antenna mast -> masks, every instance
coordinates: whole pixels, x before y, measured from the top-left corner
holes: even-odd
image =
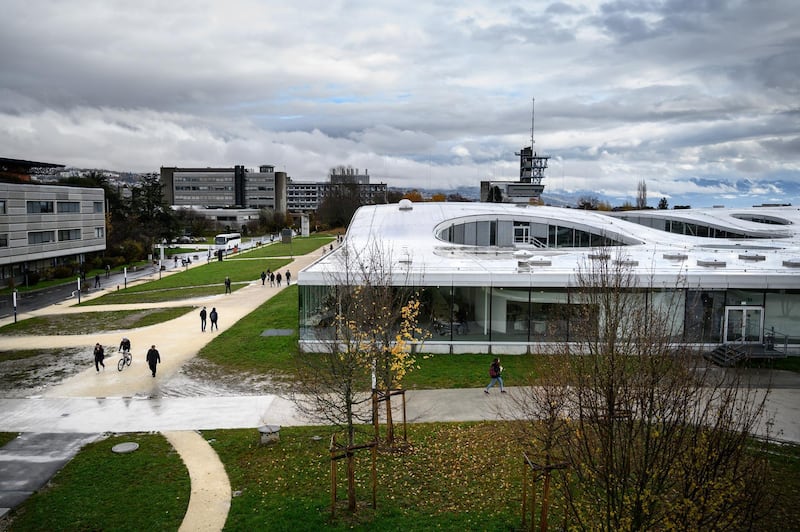
[[[534,135],[535,105],[535,98],[532,98],[532,110],[531,131],[531,150],[533,150],[534,144],[535,143],[534,139]]]

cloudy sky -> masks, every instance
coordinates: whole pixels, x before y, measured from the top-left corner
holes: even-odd
[[[531,143],[531,101],[535,98],[535,147],[552,157],[546,179],[546,194],[588,191],[605,197],[634,200],[638,181],[645,180],[651,205],[666,196],[673,205],[691,196],[698,205],[800,200],[800,123],[800,14],[795,0],[642,0],[545,2],[492,0],[418,1],[375,0],[275,1],[249,0],[125,0],[4,0],[0,29],[0,156],[122,171],[157,172],[160,166],[219,166],[272,164],[297,180],[322,180],[333,165],[368,169],[373,181],[401,187],[449,188],[478,185],[482,179],[516,179],[519,164],[514,152]]]

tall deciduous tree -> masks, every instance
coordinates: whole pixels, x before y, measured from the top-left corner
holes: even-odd
[[[581,302],[581,318],[571,323],[571,343],[559,352],[563,364],[546,365],[539,382],[519,395],[519,405],[531,420],[528,436],[548,462],[568,462],[570,477],[559,484],[570,522],[583,530],[647,530],[658,529],[713,530],[752,526],[764,497],[766,462],[753,451],[763,444],[750,438],[765,418],[764,407],[768,390],[750,388],[736,374],[720,376],[697,365],[697,355],[680,342],[680,290],[666,292],[640,287],[623,254],[603,252],[588,264],[581,265],[575,276],[574,300]]]
[[[647,209],[647,188],[645,180],[640,180],[637,186],[637,190],[636,209]]]
[[[359,187],[354,183],[343,183],[329,190],[321,202],[317,210],[317,217],[319,222],[331,228],[342,227],[347,227],[354,213],[362,204]]]
[[[152,249],[154,245],[164,239],[170,240],[177,234],[177,225],[175,216],[170,207],[166,204],[163,192],[163,188],[158,175],[149,175],[144,177],[139,185],[134,188],[131,205],[131,212],[135,217],[138,223],[141,237],[144,238],[147,249]]]

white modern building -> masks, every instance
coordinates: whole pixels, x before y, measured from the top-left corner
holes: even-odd
[[[39,272],[66,262],[82,263],[86,253],[101,251],[106,248],[105,201],[103,189],[48,185],[0,183],[0,280],[6,281],[10,278],[23,279],[26,272]]]
[[[581,305],[575,289],[577,268],[597,260],[618,261],[635,276],[637,289],[651,308],[669,309],[675,316],[672,334],[675,340],[705,348],[728,343],[770,345],[790,353],[800,352],[800,209],[793,207],[628,212],[612,216],[592,211],[495,203],[412,203],[406,199],[397,204],[364,206],[355,213],[343,245],[299,273],[301,347],[315,351],[329,335],[331,293],[341,281],[342,255],[358,256],[378,250],[391,259],[393,284],[416,287],[423,304],[420,323],[434,334],[423,346],[426,352],[469,352],[524,353],[538,350],[544,344],[574,340],[574,323]]]

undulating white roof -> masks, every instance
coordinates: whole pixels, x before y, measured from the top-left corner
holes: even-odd
[[[552,207],[489,203],[404,202],[400,204],[365,206],[358,209],[351,222],[343,245],[300,272],[299,283],[305,285],[331,284],[342,267],[341,254],[345,247],[353,253],[366,254],[378,249],[391,258],[396,283],[423,286],[449,285],[558,288],[571,285],[576,267],[597,259],[599,248],[546,248],[520,244],[507,246],[475,246],[449,243],[436,236],[446,227],[468,221],[518,221],[572,228],[609,237],[627,245],[605,248],[611,260],[624,259],[639,277],[640,285],[673,288],[677,286],[710,289],[738,288],[759,289],[800,289],[800,210],[796,207],[769,207],[745,209],[707,209],[630,211],[625,215],[669,219],[752,236],[747,238],[705,238],[671,233],[620,219],[621,214],[610,215],[597,212]]]

